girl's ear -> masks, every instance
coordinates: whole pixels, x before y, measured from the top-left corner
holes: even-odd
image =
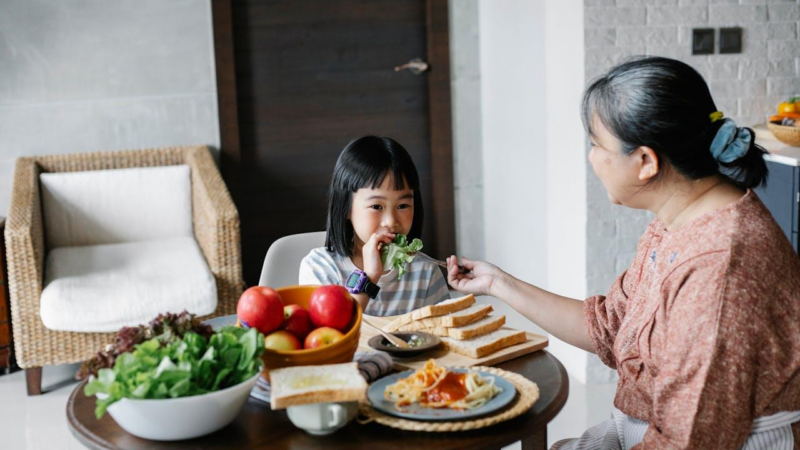
[[[660,171],[660,163],[659,158],[655,151],[651,148],[646,146],[642,146],[637,149],[639,156],[639,170],[638,179],[641,181],[648,181],[658,175]]]

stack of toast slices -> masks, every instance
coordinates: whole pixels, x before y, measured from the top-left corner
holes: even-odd
[[[460,298],[452,299],[433,305],[423,307],[400,316],[383,327],[385,332],[406,331],[421,331],[439,336],[446,347],[455,353],[474,358],[481,358],[500,350],[526,341],[526,332],[504,327],[505,315],[491,315],[492,305],[478,304],[472,294]]]

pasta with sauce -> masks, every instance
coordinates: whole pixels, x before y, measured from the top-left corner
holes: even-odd
[[[448,371],[445,367],[437,366],[431,358],[422,369],[418,369],[411,375],[387,386],[384,392],[384,397],[388,400],[394,402],[398,410],[413,403],[418,403],[422,406],[432,408],[473,409],[482,406],[502,390],[495,385],[494,377],[482,377],[476,372],[460,372]]]

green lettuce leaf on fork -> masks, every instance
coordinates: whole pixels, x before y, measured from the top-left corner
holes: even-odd
[[[381,253],[381,257],[384,270],[390,270],[397,268],[399,272],[398,279],[401,279],[406,271],[405,266],[413,260],[416,252],[420,251],[423,247],[423,243],[420,239],[416,238],[410,243],[408,243],[406,235],[402,234],[398,234],[392,242],[382,248]]]

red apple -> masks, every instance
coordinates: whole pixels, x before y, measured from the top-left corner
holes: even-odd
[[[334,328],[326,327],[321,327],[310,332],[306,338],[304,344],[305,349],[315,348],[330,345],[344,338],[344,334]]]
[[[256,286],[248,289],[241,295],[237,305],[237,315],[243,327],[248,328],[255,328],[264,335],[267,335],[280,327],[283,321],[283,304],[279,295],[276,291],[268,287],[260,286]]]
[[[317,327],[330,327],[345,332],[352,317],[354,308],[354,303],[349,293],[343,286],[337,285],[326,285],[318,288],[311,294],[309,305],[309,312],[312,323]]]
[[[313,327],[313,326],[309,317],[309,312],[300,306],[295,304],[284,306],[284,318],[282,328],[283,329],[295,335],[301,342],[309,334]]]
[[[265,337],[265,348],[273,350],[297,350],[302,348],[301,342],[296,336],[289,332],[284,330],[280,330],[272,333]]]

